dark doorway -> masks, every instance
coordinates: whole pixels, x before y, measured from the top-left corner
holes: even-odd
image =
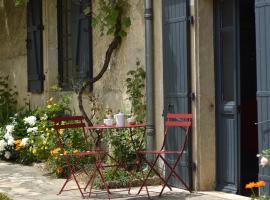
[[[256,92],[257,88],[256,79],[256,47],[255,24],[255,4],[254,0],[240,0],[239,5],[239,14],[240,28],[239,32],[240,44],[240,64],[241,104],[240,110],[241,116],[241,149],[240,153],[241,157],[240,178],[240,194],[246,195],[248,191],[244,188],[245,184],[252,181],[256,181],[258,178],[258,160],[256,156],[258,152],[258,135],[257,126],[253,123],[257,122],[257,111]]]
[[[258,152],[258,133],[257,128],[254,124],[257,120],[256,93],[256,64],[255,17],[254,0],[217,0],[215,6],[215,50],[216,80],[216,95],[217,111],[216,109],[217,123],[217,190],[247,195],[247,191],[243,188],[248,181],[256,181],[258,176],[258,164],[256,155]]]

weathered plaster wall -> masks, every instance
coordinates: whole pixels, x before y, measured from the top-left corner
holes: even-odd
[[[26,36],[26,8],[22,7],[18,8],[14,8],[14,2],[9,0],[0,0],[0,64],[0,70],[6,74],[10,74],[12,84],[16,85],[19,93],[19,101],[20,105],[24,105],[24,98],[30,101],[32,108],[44,103],[51,94],[51,87],[57,83],[58,71],[58,58],[57,25],[57,0],[43,0],[43,22],[44,26],[43,39],[44,73],[46,78],[44,82],[44,90],[43,94],[33,94],[27,92],[27,73],[26,46],[25,42]],[[136,62],[140,61],[142,67],[144,67],[144,35],[143,0],[132,0],[129,13],[132,24],[128,31],[127,37],[123,39],[121,46],[116,53],[110,65],[110,69],[105,74],[103,78],[94,86],[94,93],[98,95],[106,107],[112,107],[115,111],[120,110],[124,112],[129,112],[129,105],[125,91],[125,82],[127,70],[136,69]],[[105,52],[112,38],[105,36],[101,37],[97,27],[93,34],[93,46],[94,74],[97,74],[103,63]],[[78,112],[76,95],[72,92],[66,93],[73,95],[74,102],[72,108]],[[93,0],[95,10],[98,0]]]
[[[17,87],[16,89],[20,94],[19,100],[21,103],[27,95],[27,79],[25,78],[27,73],[26,68],[26,42],[25,44],[26,36],[26,9],[21,7],[21,8],[14,8],[14,2],[9,0],[0,0],[0,72],[5,75],[9,75],[10,79],[10,84]]]
[[[215,90],[214,67],[214,47],[213,40],[214,42],[213,21],[213,0],[191,0],[191,15],[193,15],[195,20],[194,26],[191,26],[191,51],[192,73],[192,90],[196,93],[196,98],[192,105],[192,112],[194,117],[193,122],[193,160],[197,166],[193,177],[195,190],[215,190],[216,170],[216,165],[215,152],[216,148],[215,143]]]

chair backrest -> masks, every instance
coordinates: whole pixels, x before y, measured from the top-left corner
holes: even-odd
[[[165,124],[164,139],[162,149],[164,148],[168,139],[168,136],[170,132],[170,131],[167,130],[171,127],[177,127],[182,128],[185,130],[181,131],[171,131],[171,133],[174,133],[183,134],[183,131],[184,131],[184,139],[181,144],[179,146],[182,151],[185,147],[187,142],[189,131],[190,133],[190,128],[192,124],[192,114],[187,113],[183,114],[177,113],[167,113]]]
[[[186,127],[190,127],[192,123],[192,114],[182,114],[168,113],[166,119],[165,126],[168,127],[173,126]]]
[[[85,129],[84,117],[82,116],[63,116],[61,117],[57,117],[49,119],[54,123],[53,127],[56,131],[57,135],[58,145],[60,148],[64,149],[65,147],[64,141],[62,140],[63,136],[65,133],[61,133],[61,130],[65,131],[67,129],[81,129],[83,133],[83,135],[84,141],[86,146],[87,144],[88,137],[87,136],[84,127]]]

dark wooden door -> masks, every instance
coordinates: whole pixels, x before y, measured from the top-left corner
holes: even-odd
[[[270,118],[270,0],[256,0],[255,3],[256,30],[256,41],[257,75],[257,98],[258,120],[260,122],[265,122],[258,124],[259,153],[260,152],[265,149],[270,147],[270,121],[268,121]],[[259,172],[259,179],[267,182],[266,187],[262,188],[266,193],[270,193],[269,187],[270,177],[270,167],[260,167]]]
[[[216,112],[217,120],[217,127],[216,131],[217,137],[217,190],[227,191],[236,193],[238,189],[239,177],[239,137],[240,133],[239,126],[239,84],[240,76],[238,73],[238,54],[237,50],[238,46],[237,31],[237,26],[238,26],[236,13],[237,9],[237,0],[217,0],[215,6],[215,50],[216,80],[216,98],[217,108]]]
[[[188,47],[189,43],[188,30],[188,0],[163,0],[163,50],[164,66],[163,70],[164,78],[164,115],[168,112],[179,113],[186,113],[190,112],[189,85],[190,87],[189,76]],[[184,157],[181,161],[177,169],[189,186],[191,186],[190,154],[190,144],[189,147],[185,150]],[[165,149],[175,150],[183,140],[183,134],[176,133],[174,129],[171,129],[170,135]],[[180,182],[176,178],[172,177],[170,181],[171,184],[177,187],[181,187]],[[175,162],[175,157],[171,155],[165,158],[171,163]]]

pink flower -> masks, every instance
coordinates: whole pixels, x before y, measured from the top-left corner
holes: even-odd
[[[262,157],[260,161],[260,165],[264,166],[263,167],[267,165],[268,163],[268,159],[266,157]]]

